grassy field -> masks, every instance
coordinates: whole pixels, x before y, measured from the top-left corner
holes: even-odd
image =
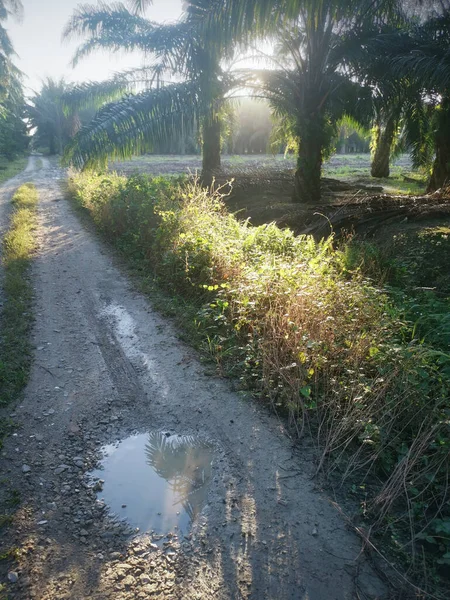
[[[381,185],[387,193],[396,194],[422,194],[425,189],[425,177],[411,171],[411,162],[408,156],[404,155],[392,162],[390,177],[385,179],[375,179],[370,177],[370,154],[349,154],[345,155],[334,155],[324,164],[323,175],[356,184],[373,185]],[[163,175],[193,173],[201,171],[201,156],[150,155],[141,157],[136,157],[129,161],[112,163],[110,169],[124,174],[141,173],[146,173],[154,175]],[[277,173],[295,169],[295,159],[291,157],[286,158],[282,155],[247,155],[243,156],[222,156],[222,167],[225,174],[234,175],[263,172]],[[403,176],[416,179],[417,183],[404,181]]]
[[[11,200],[14,206],[9,229],[3,241],[2,264],[4,273],[2,282],[3,288],[3,305],[0,315],[0,322],[2,334],[0,340],[0,407],[4,407],[18,398],[28,379],[30,363],[31,348],[29,336],[32,322],[32,304],[33,292],[31,283],[28,278],[30,266],[35,245],[34,234],[38,193],[33,184],[25,184],[18,189]],[[8,426],[8,422],[0,420],[0,441]]]
[[[0,184],[15,176],[24,170],[28,162],[28,157],[20,157],[13,161],[7,161],[1,158],[0,159]]]
[[[405,567],[416,570],[420,584],[437,589],[450,559],[450,544],[445,532],[450,525],[449,492],[446,483],[450,444],[448,425],[450,374],[450,287],[444,266],[450,259],[450,229],[431,226],[392,237],[389,244],[368,243],[353,238],[336,246],[332,237],[319,242],[270,225],[251,227],[228,213],[219,194],[212,195],[193,184],[170,178],[104,176],[74,173],[69,182],[70,192],[77,205],[84,209],[107,239],[122,253],[146,290],[162,289],[165,309],[170,308],[189,339],[213,360],[217,372],[240,382],[240,386],[284,415],[295,432],[312,434],[320,447],[319,469],[339,477],[343,491],[360,503],[358,519],[383,549],[390,548]],[[424,580],[419,579],[425,565]]]

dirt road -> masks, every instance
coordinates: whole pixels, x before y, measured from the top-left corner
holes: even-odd
[[[18,562],[9,566],[12,582],[6,583],[9,598],[49,600],[66,599],[163,599],[342,600],[356,597],[381,598],[387,591],[360,556],[360,543],[310,477],[314,467],[294,449],[279,420],[231,391],[227,382],[209,376],[193,351],[178,340],[171,323],[157,315],[116,266],[107,249],[80,224],[61,192],[60,184],[64,174],[45,160],[40,170],[31,169],[13,182],[34,181],[40,193],[38,248],[33,275],[36,295],[35,354],[31,377],[23,402],[14,409],[13,417],[19,427],[2,448],[0,465],[4,479],[2,496],[20,493],[21,505],[1,544],[18,547]],[[110,518],[98,490],[85,474],[98,465],[102,447],[133,434],[156,431],[208,439],[215,449],[206,505],[193,522],[191,533],[181,536],[174,529],[164,539],[138,532],[130,536],[123,524]],[[1,202],[6,202],[8,193],[3,191]]]

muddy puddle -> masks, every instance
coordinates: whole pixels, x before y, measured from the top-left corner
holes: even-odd
[[[205,505],[212,475],[212,464],[214,456],[214,449],[211,443],[194,436],[184,436],[159,431],[132,436],[116,444],[107,446],[103,449],[104,455],[100,468],[91,473],[92,478],[103,481],[102,490],[98,492],[98,497],[109,507],[111,514],[143,532],[154,532],[162,536],[174,530],[186,535],[192,522]]]

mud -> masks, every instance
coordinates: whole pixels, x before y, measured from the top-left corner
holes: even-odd
[[[306,445],[298,450],[278,419],[253,401],[231,391],[229,383],[206,373],[195,352],[180,341],[171,323],[159,316],[119,269],[107,249],[82,226],[60,190],[65,174],[46,160],[41,171],[31,169],[14,183],[34,181],[40,192],[38,243],[33,275],[35,293],[34,362],[29,383],[21,403],[7,411],[18,427],[0,452],[3,510],[15,516],[1,542],[2,550],[15,547],[17,559],[6,566],[17,576],[7,580],[7,568],[0,573],[8,598],[26,600],[90,599],[119,600],[137,599],[230,600],[341,600],[359,597],[383,598],[388,591],[366,562],[359,542],[313,477],[313,454]],[[173,530],[161,541],[160,534],[133,532],[130,526],[111,518],[88,477],[101,464],[103,447],[151,430],[215,440],[214,459],[204,507],[192,516],[191,530],[186,536]],[[20,507],[12,509],[4,500],[20,496]],[[1,193],[1,203],[7,202],[7,193]]]

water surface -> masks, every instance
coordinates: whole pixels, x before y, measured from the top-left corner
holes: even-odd
[[[98,495],[108,506],[112,513],[143,532],[153,531],[158,534],[164,535],[177,529],[184,534],[188,531],[190,525],[205,504],[212,475],[213,447],[211,443],[194,436],[182,436],[159,431],[132,436],[116,444],[104,447],[104,458],[101,462],[102,468],[93,472],[91,477],[104,480],[103,489]]]

